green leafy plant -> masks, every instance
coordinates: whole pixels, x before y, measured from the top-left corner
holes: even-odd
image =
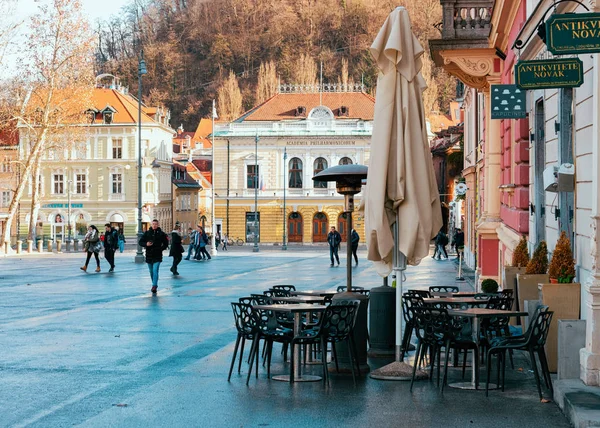
[[[481,286],[481,290],[485,293],[497,293],[499,288],[498,282],[490,278],[483,280]]]
[[[512,267],[526,267],[530,260],[527,244],[527,240],[525,236],[522,236],[518,244],[513,253],[512,260]]]
[[[547,246],[545,241],[540,241],[539,245],[535,250],[531,259],[526,267],[526,274],[543,274],[547,273],[548,267],[548,253]]]
[[[556,244],[549,267],[549,271],[548,271],[550,278],[558,280],[559,283],[572,283],[575,276],[575,263],[572,252],[570,241],[565,232],[563,230]]]

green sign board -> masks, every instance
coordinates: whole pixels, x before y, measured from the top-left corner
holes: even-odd
[[[553,58],[555,59],[541,60],[519,61],[515,66],[515,81],[518,88],[528,90],[554,88],[563,88],[578,87],[582,85],[584,80],[583,75],[583,62],[577,58]]]
[[[517,85],[491,85],[491,119],[517,119],[526,117],[526,91],[518,88]]]
[[[546,22],[546,42],[548,50],[552,53],[558,55],[569,54],[592,53],[600,52],[600,13],[585,13],[581,14],[556,14],[551,16]]]

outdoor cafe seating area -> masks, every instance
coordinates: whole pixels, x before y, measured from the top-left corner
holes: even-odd
[[[484,389],[479,380],[480,367],[486,366],[485,390],[487,395],[489,389],[505,389],[507,362],[514,370],[513,357],[514,351],[524,351],[529,357],[535,377],[538,393],[542,399],[541,381],[551,391],[551,379],[544,347],[553,313],[545,306],[538,307],[525,330],[521,331],[510,324],[510,318],[529,315],[525,312],[513,310],[514,300],[511,289],[489,294],[460,291],[457,286],[433,286],[426,290],[408,290],[402,297],[403,328],[401,360],[405,358],[411,342],[416,338],[416,350],[414,355],[411,390],[418,370],[428,369],[430,382],[435,380],[442,393],[445,386],[463,389]],[[268,379],[292,382],[324,381],[327,386],[330,382],[328,369],[331,362],[339,373],[337,352],[344,347],[350,359],[350,367],[354,382],[361,373],[359,365],[355,330],[361,301],[345,294],[334,298],[336,294],[346,291],[345,286],[334,290],[298,290],[292,285],[274,285],[261,294],[252,294],[231,303],[238,335],[232,357],[228,381],[237,365],[238,374],[242,372],[242,365],[247,366],[246,385],[253,374],[258,379],[259,367],[264,367]],[[276,343],[280,344],[284,367],[289,367],[288,373],[271,376],[271,362],[274,355],[273,350]],[[322,376],[306,374],[308,364],[321,364]],[[461,382],[448,383],[448,372],[451,365],[454,370],[461,370],[452,377],[460,377]],[[351,292],[366,296],[368,301],[370,291],[355,286]],[[467,382],[467,363],[469,359],[471,375]],[[493,377],[497,384],[491,383]]]

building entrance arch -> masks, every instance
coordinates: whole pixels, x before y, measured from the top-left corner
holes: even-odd
[[[313,242],[327,242],[328,226],[328,218],[326,214],[322,212],[316,212],[313,217]]]
[[[303,242],[303,222],[302,215],[298,212],[291,212],[288,217],[288,242]]]

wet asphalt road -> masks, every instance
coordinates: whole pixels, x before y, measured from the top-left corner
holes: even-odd
[[[170,257],[162,264],[158,296],[151,296],[147,266],[133,264],[133,253],[117,254],[117,271],[110,275],[105,261],[101,274],[80,272],[81,254],[47,255],[0,259],[0,426],[111,426],[134,427],[165,426],[221,427],[290,426],[334,427],[341,426],[405,427],[569,427],[556,404],[540,404],[526,361],[518,359],[516,371],[507,370],[507,392],[493,391],[487,400],[482,392],[446,389],[443,396],[427,381],[418,382],[411,395],[407,383],[377,381],[363,376],[354,388],[350,376],[332,374],[329,388],[320,383],[287,384],[268,380],[261,368],[258,380],[252,379],[248,388],[245,384],[245,367],[226,382],[235,335],[230,302],[278,283],[293,283],[299,288],[334,288],[345,283],[344,256],[340,267],[330,268],[326,248],[281,251],[276,249],[254,253],[245,246],[207,262],[182,262],[179,278],[169,275]],[[451,262],[426,260],[418,267],[407,270],[409,287],[454,283],[455,269]],[[371,288],[382,283],[364,257],[355,273],[355,284]],[[286,373],[289,367],[275,351],[272,374]],[[370,360],[373,369],[387,361]],[[308,368],[319,375],[320,365]],[[451,370],[451,376],[458,378],[458,371]]]

